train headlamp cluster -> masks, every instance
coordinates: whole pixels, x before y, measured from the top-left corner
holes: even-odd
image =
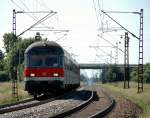
[[[58,77],[60,75],[57,73],[53,73],[52,76],[54,77]],[[30,77],[35,77],[35,73],[30,73]],[[42,73],[42,76],[46,76],[46,73]]]
[[[53,73],[54,78],[55,77],[58,77],[60,75],[57,73]]]
[[[31,77],[35,77],[35,74],[33,73],[30,74]]]

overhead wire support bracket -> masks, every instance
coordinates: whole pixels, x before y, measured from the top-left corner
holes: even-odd
[[[126,13],[139,14],[140,16],[140,12],[128,12],[116,11],[105,11],[103,12],[112,13]]]
[[[113,45],[110,47],[115,47],[116,48],[123,53],[124,53],[124,51],[118,47],[117,47],[112,43],[103,37],[99,37],[101,38],[107,42],[111,45]],[[98,36],[99,36],[99,35],[98,34]]]
[[[46,13],[55,12],[53,11],[27,11],[29,12],[25,11],[18,11],[15,13]]]
[[[69,30],[60,30],[48,29],[41,29],[43,30],[38,29],[34,29],[29,31],[57,31],[55,32],[59,31],[64,32],[69,32]]]
[[[25,33],[26,32],[40,23],[44,21],[48,18],[51,17],[57,13],[58,12],[54,12],[52,11],[46,15],[38,21],[32,25],[28,28],[18,35],[16,36],[18,37]],[[23,13],[24,13],[24,12],[23,11]]]
[[[102,14],[103,13],[113,21],[121,27],[128,32],[134,37],[139,40],[140,40],[140,38],[134,34],[122,25],[119,23],[109,15],[105,12],[107,11],[101,10]],[[121,13],[125,13],[127,12],[123,12]],[[128,11],[127,13],[129,13]],[[116,11],[116,13],[117,13],[117,12]]]

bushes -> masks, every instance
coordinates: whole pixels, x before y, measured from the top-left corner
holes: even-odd
[[[9,81],[10,80],[9,76],[9,73],[5,71],[0,71],[0,82]]]

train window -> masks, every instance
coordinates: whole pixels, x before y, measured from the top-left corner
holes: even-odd
[[[56,56],[49,56],[45,58],[45,65],[47,66],[54,67],[58,67],[58,57]]]
[[[29,54],[30,54],[34,55],[32,54],[37,55],[43,55],[52,54],[50,55],[62,54],[63,53],[61,49],[59,48],[53,47],[49,48],[45,47],[47,48],[35,48],[31,50],[30,50]]]
[[[30,57],[29,64],[31,67],[42,66],[42,58],[38,57],[40,56],[33,55]]]
[[[63,65],[63,56],[59,56],[59,64],[61,68]]]
[[[66,70],[68,65],[67,62],[67,58],[65,56],[65,68]]]

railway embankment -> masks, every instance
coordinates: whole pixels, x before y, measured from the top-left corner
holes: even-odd
[[[101,84],[97,84],[97,86],[101,86],[104,89],[111,93],[114,97],[117,102],[116,107],[113,112],[110,113],[109,117],[113,117],[112,118],[116,116],[116,112],[118,117],[120,116],[121,117],[136,117],[149,118],[150,114],[150,84],[144,84],[144,92],[140,93],[137,93],[137,83],[131,82],[130,84],[130,88],[128,89],[123,89],[123,83],[121,82],[117,82],[119,83],[113,83]]]

